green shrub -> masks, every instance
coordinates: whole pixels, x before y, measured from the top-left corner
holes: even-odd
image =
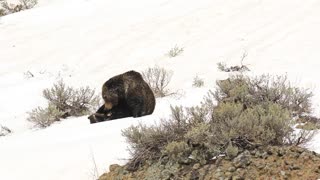
[[[163,150],[162,154],[166,155],[171,159],[175,160],[179,162],[181,162],[185,161],[185,160],[189,154],[188,152],[190,151],[187,143],[183,141],[171,141],[173,142],[169,142],[164,148],[164,152]]]
[[[289,83],[286,76],[278,76],[274,77],[267,75],[263,75],[259,77],[251,78],[240,75],[237,76],[233,76],[225,80],[217,81],[218,89],[215,93],[215,99],[219,102],[238,102],[242,103],[246,106],[254,106],[258,104],[265,102],[272,102],[277,104],[291,112],[293,116],[301,116],[306,113],[311,113],[311,101],[312,93],[305,89],[294,87]]]
[[[286,77],[277,77],[263,76],[252,78],[241,76],[232,76],[226,80],[217,82],[217,88],[215,92],[210,91],[203,101],[200,106],[188,108],[178,107],[171,107],[172,117],[168,120],[162,120],[159,125],[149,127],[142,125],[132,127],[123,131],[123,135],[127,138],[131,146],[133,160],[128,164],[132,171],[140,166],[129,164],[137,161],[140,165],[150,161],[173,162],[186,163],[197,162],[201,164],[205,164],[215,156],[224,153],[232,158],[242,151],[260,146],[276,145],[280,146],[285,145],[296,145],[307,142],[314,134],[310,131],[302,130],[297,133],[292,129],[298,117],[310,113],[310,99],[312,94],[306,90],[293,87],[287,81]]]
[[[288,112],[286,109],[282,109],[279,105],[273,103],[262,105],[258,105],[251,108],[243,109],[243,105],[238,103],[223,103],[218,105],[214,112],[211,123],[214,132],[213,137],[214,143],[224,143],[233,138],[241,136],[245,136],[250,139],[254,139],[254,142],[263,145],[283,145],[286,137],[289,136],[292,131],[291,127],[293,124],[291,120]]]
[[[227,147],[225,151],[226,155],[230,158],[232,159],[238,155],[239,151],[238,147],[231,144],[233,143],[230,142]]]

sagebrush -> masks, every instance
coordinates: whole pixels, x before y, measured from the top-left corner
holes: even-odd
[[[132,159],[127,165],[129,169],[134,170],[148,162],[156,162],[160,161],[164,163],[170,162],[187,163],[197,162],[201,164],[205,164],[216,155],[225,154],[231,158],[235,157],[239,153],[245,150],[261,146],[275,145],[279,146],[288,145],[298,145],[307,142],[314,134],[310,131],[302,130],[298,133],[293,130],[296,118],[310,113],[312,92],[296,87],[292,87],[285,76],[261,76],[254,78],[238,75],[221,81],[217,81],[217,88],[214,92],[210,91],[203,101],[200,106],[188,108],[178,107],[171,107],[172,115],[170,119],[161,121],[159,125],[150,126],[140,125],[130,127],[122,132],[131,146]]]
[[[0,125],[0,137],[3,136],[5,136],[11,133],[12,133],[12,129],[11,131],[8,127]]]
[[[19,3],[15,3],[15,4],[8,3],[8,1],[4,1],[0,2],[0,16],[2,16],[14,13],[28,9],[30,9],[34,7],[38,2],[37,0],[19,0]]]
[[[81,87],[77,89],[70,87],[65,84],[63,80],[59,80],[58,82],[54,84],[52,88],[48,88],[43,91],[43,97],[48,100],[48,107],[44,108],[38,107],[29,112],[29,116],[28,120],[34,123],[37,127],[43,128],[49,126],[54,122],[66,117],[73,116],[80,116],[92,113],[99,105],[100,100],[99,96],[95,95],[95,91],[91,89],[87,86],[88,87]]]
[[[58,110],[54,105],[50,104],[49,105],[49,106],[45,108],[38,107],[30,112],[28,112],[29,116],[27,119],[29,121],[35,124],[36,127],[43,128],[50,126],[53,123],[60,120],[64,114],[64,113]]]
[[[245,52],[242,56],[241,58],[240,65],[231,66],[227,66],[226,64],[221,62],[217,63],[217,67],[220,71],[227,72],[240,72],[242,73],[246,71],[250,71],[250,70],[247,65],[244,65],[243,62],[247,56],[248,54]]]
[[[99,96],[95,95],[95,91],[88,87],[81,87],[77,89],[67,86],[66,85],[62,80],[61,80],[54,84],[52,88],[43,90],[43,94],[44,98],[46,98],[50,104],[54,105],[59,111],[63,112],[65,117],[72,116],[80,116],[91,113],[99,104],[99,100],[100,100]]]
[[[199,87],[197,88],[202,87],[204,86],[204,80],[202,79],[198,76],[197,76],[193,79],[193,83],[192,86],[195,87]]]
[[[142,72],[143,79],[145,80],[152,90],[156,98],[157,97],[163,97],[174,94],[171,91],[168,87],[169,84],[173,75],[173,72],[157,66],[154,66],[156,67],[146,69],[146,70]]]
[[[173,57],[175,57],[181,54],[184,50],[184,48],[181,48],[176,45],[175,47],[169,50],[168,55],[168,56],[172,58]]]

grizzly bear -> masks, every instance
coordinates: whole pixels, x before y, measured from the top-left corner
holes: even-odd
[[[122,74],[115,76],[111,78],[103,84],[102,89],[102,96],[104,100],[104,105],[100,107],[96,113],[88,117],[91,123],[99,122],[109,120],[117,119],[127,117],[138,117],[152,114],[154,110],[156,101],[153,92],[149,86],[144,80],[141,74],[135,71],[129,71]]]

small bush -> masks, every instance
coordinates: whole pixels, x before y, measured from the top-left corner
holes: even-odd
[[[239,65],[227,67],[227,65],[226,64],[221,62],[217,63],[217,66],[220,71],[227,72],[241,72],[241,73],[246,71],[250,71],[250,69],[245,65],[243,65],[243,62],[245,58],[246,58],[248,54],[246,53],[244,53],[241,58],[241,62],[240,65],[241,63],[240,67]]]
[[[241,72],[250,71],[250,70],[246,65],[242,65],[238,66],[239,65],[227,67],[228,66],[224,63],[220,62],[216,64],[218,65],[217,66],[220,71],[227,72]]]
[[[129,170],[134,170],[140,167],[147,160],[151,160],[151,161],[159,159],[159,153],[164,147],[168,142],[167,141],[167,137],[165,137],[171,133],[166,130],[162,128],[164,127],[158,127],[154,126],[150,127],[146,127],[146,126],[141,124],[138,126],[132,126],[123,131],[122,133],[127,139],[128,143],[132,146],[132,150],[133,150],[131,153],[133,157],[129,163],[128,171]],[[154,141],[158,141],[155,145]]]
[[[22,4],[23,9],[30,9],[34,7],[38,2],[37,0],[20,0],[21,6]]]
[[[237,146],[233,146],[232,143],[229,143],[225,151],[227,156],[232,159],[238,155],[239,151],[238,147]]]
[[[0,16],[2,16],[18,12],[24,10],[33,8],[38,2],[37,0],[20,0],[20,3],[18,4],[10,4],[6,1],[4,1],[0,3]]]
[[[169,143],[164,147],[164,151],[162,153],[166,155],[171,159],[173,159],[179,162],[179,161],[183,161],[183,157],[184,159],[186,155],[185,153],[189,151],[187,150],[190,149],[187,143],[182,141],[176,142],[178,141],[174,141]]]
[[[312,93],[306,89],[296,88],[298,87],[292,87],[288,80],[286,76],[278,76],[272,77],[268,75],[263,75],[259,77],[251,78],[240,75],[237,75],[222,81],[218,81],[217,84],[219,87],[215,94],[215,99],[219,102],[239,102],[243,103],[247,107],[254,106],[260,104],[264,102],[270,102],[278,104],[282,107],[288,110],[295,116],[302,116],[311,112],[311,101]]]
[[[0,8],[0,17],[6,15],[6,11],[5,10]]]
[[[13,132],[8,128],[8,127],[0,125],[0,137],[3,136],[5,136]]]
[[[197,88],[202,87],[204,86],[204,82],[203,79],[202,79],[197,76],[193,79],[193,83],[192,86],[195,87],[199,87]]]
[[[168,86],[171,80],[173,73],[172,71],[169,71],[163,68],[161,68],[157,66],[156,66],[152,68],[149,68],[143,72],[142,73],[143,78],[148,84],[152,90],[156,98],[157,97],[163,97],[174,94],[173,92],[172,94],[168,88]]]
[[[59,83],[54,84],[52,88],[43,90],[43,96],[48,100],[50,104],[54,105],[59,111],[63,112],[65,117],[72,116],[80,116],[91,113],[93,109],[97,107],[99,103],[99,97],[95,95],[95,91],[91,89],[88,87],[82,87],[78,89],[75,89],[71,87],[67,87],[64,82],[61,80],[57,82]]]
[[[99,97],[95,95],[95,91],[87,87],[83,88],[75,89],[71,87],[67,87],[64,82],[61,80],[54,84],[52,88],[43,90],[43,95],[48,101],[48,107],[44,109],[40,107],[32,110],[29,114],[28,121],[35,123],[35,125],[41,128],[44,128],[49,126],[56,121],[60,121],[60,119],[65,118],[71,116],[80,116],[92,113],[99,105]]]
[[[320,129],[320,118],[319,118],[312,116],[300,116],[297,120],[298,123],[300,123],[296,128],[308,130],[313,130]]]
[[[179,48],[177,45],[169,51],[168,54],[169,57],[175,57],[181,54],[184,50],[183,48]]]
[[[40,107],[38,107],[27,114],[29,114],[29,118],[28,116],[27,120],[35,124],[35,126],[41,128],[45,128],[49,126],[53,123],[60,120],[64,113],[58,110],[54,105],[50,104],[49,105],[48,107],[44,109]]]
[[[173,162],[185,163],[196,162],[204,164],[213,157],[223,153],[227,154],[231,159],[239,153],[247,149],[251,149],[259,146],[278,145],[276,146],[289,145],[298,145],[307,142],[313,135],[312,131],[301,130],[298,132],[294,131],[293,127],[296,122],[294,119],[303,114],[304,116],[310,112],[310,98],[312,94],[306,90],[290,86],[285,77],[278,77],[262,76],[255,78],[251,78],[243,76],[232,76],[229,79],[217,82],[217,90],[214,92],[210,91],[200,106],[190,108],[176,107],[171,107],[172,115],[168,121],[162,120],[158,126],[153,126],[149,127],[142,125],[132,127],[123,131],[123,134],[127,139],[131,146],[133,160],[129,162],[128,166],[132,171],[148,161],[160,161],[164,163]]]

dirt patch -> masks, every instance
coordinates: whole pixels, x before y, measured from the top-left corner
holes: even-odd
[[[226,179],[234,180],[247,179],[302,179],[315,180],[320,178],[320,155],[312,151],[310,151],[300,147],[278,147],[272,146],[264,148],[260,147],[250,151],[246,150],[238,154],[235,158],[231,159],[226,156],[221,156],[213,159],[205,165],[202,165],[198,163],[192,164],[163,164],[159,163],[146,165],[133,172],[126,170],[126,166],[112,165],[110,167],[110,172],[103,174],[98,180],[112,180],[155,179],[184,179],[197,180]]]

